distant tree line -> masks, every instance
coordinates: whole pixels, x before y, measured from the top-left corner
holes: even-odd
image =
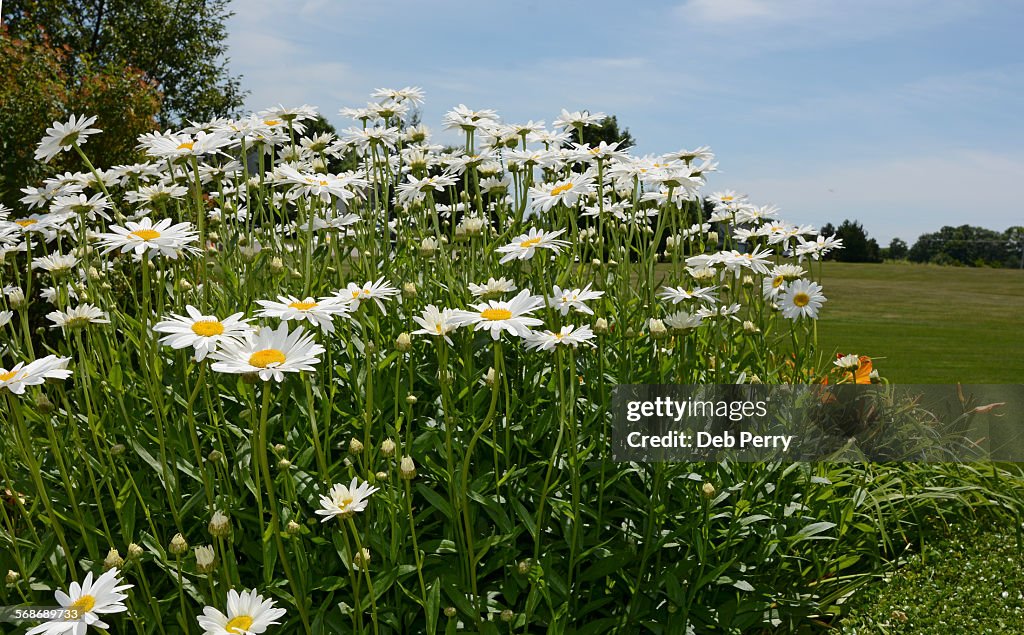
[[[843,249],[831,252],[827,258],[843,262],[881,262],[885,260],[906,260],[912,262],[959,266],[1024,268],[1024,226],[1013,226],[1002,232],[969,225],[955,227],[945,226],[938,231],[921,235],[911,247],[901,238],[893,238],[887,247],[880,247],[875,239],[869,237],[862,225],[858,221],[845,220],[837,229],[830,222],[821,228],[822,235],[835,235],[843,240]]]

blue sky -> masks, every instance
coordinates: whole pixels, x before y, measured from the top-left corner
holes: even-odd
[[[910,241],[945,224],[976,224],[1000,230],[1024,223],[1024,81],[1024,2],[1013,0],[682,0],[675,2],[392,0],[307,0],[303,1],[235,0],[229,28],[230,68],[251,92],[246,106],[254,110],[279,103],[316,105],[339,129],[352,124],[336,113],[341,106],[363,106],[374,88],[416,85],[425,88],[424,122],[440,135],[442,114],[455,104],[497,109],[505,121],[554,120],[562,107],[613,113],[634,135],[639,153],[658,153],[706,144],[715,149],[721,168],[709,181],[709,190],[732,188],[748,193],[755,202],[778,204],[787,220],[818,225],[855,217],[884,245],[895,235]]]

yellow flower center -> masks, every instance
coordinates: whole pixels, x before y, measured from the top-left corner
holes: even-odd
[[[772,281],[772,287],[774,288],[778,288],[782,285],[784,281],[784,277],[780,275],[781,276],[776,276]]]
[[[352,504],[354,500],[352,496],[347,496],[342,498],[340,502],[339,507],[344,510],[348,508]]]
[[[552,189],[551,196],[556,196],[564,192],[572,190],[574,186],[572,182],[567,182]]]
[[[802,292],[794,294],[793,301],[794,305],[801,307],[807,306],[810,302],[811,297],[807,294]]]
[[[318,182],[320,186],[321,186],[325,187],[329,185],[329,182],[326,180],[319,180]]]
[[[0,382],[5,382],[11,380],[17,373],[17,371],[9,371],[4,373],[0,374]]]
[[[531,238],[521,242],[520,245],[523,249],[532,247],[538,244],[542,241],[542,237],[534,237],[536,238]]]
[[[481,312],[481,317],[487,320],[495,321],[511,319],[512,315],[510,310],[498,308],[490,308]]]
[[[34,219],[24,219],[22,220],[15,221],[15,223],[22,227],[28,227],[32,225],[37,223],[38,221]]]
[[[282,351],[275,349],[265,349],[254,353],[249,357],[249,365],[260,368],[266,368],[273,364],[283,364],[286,360],[286,356]]]
[[[720,199],[724,202],[732,201],[734,198],[733,196],[729,195],[725,196],[724,196]]]
[[[185,142],[180,144],[177,148],[179,150],[192,150],[194,146],[194,142]]]
[[[436,332],[439,334],[443,334],[443,332],[442,325],[439,323],[435,325]]]
[[[191,330],[197,335],[204,337],[210,337],[223,334],[224,332],[224,328],[221,322],[214,320],[201,320],[191,324]]]
[[[161,232],[151,229],[140,229],[130,233],[130,235],[134,236],[144,241],[148,241],[161,237]]]
[[[227,633],[242,633],[248,630],[252,625],[254,621],[253,618],[247,615],[242,615],[231,618],[224,627]]]
[[[314,302],[291,302],[288,306],[295,309],[302,311],[307,311],[318,306],[318,303]]]
[[[69,606],[67,607],[69,611],[74,611],[77,620],[77,618],[90,611],[95,607],[95,598],[91,595],[83,595]]]
[[[264,124],[268,126],[274,126],[278,125],[282,123],[281,120],[275,119],[269,119],[264,121]]]

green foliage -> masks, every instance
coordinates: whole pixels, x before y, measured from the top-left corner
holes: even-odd
[[[623,149],[635,146],[635,141],[627,128],[620,128],[616,115],[609,115],[599,124],[584,127],[582,131],[582,143],[592,146],[598,146],[602,140],[609,144],[619,141],[619,148]],[[580,136],[576,129],[569,130],[572,134],[571,142],[579,142]]]
[[[834,234],[843,241],[843,248],[832,252],[828,258],[841,262],[882,262],[881,252],[877,243],[874,239],[869,238],[866,231],[859,221],[844,220],[838,229],[834,229],[831,224],[827,224],[822,228],[821,234],[826,236]]]
[[[892,239],[887,249],[886,257],[895,260],[903,260],[907,258],[909,251],[909,247],[905,241],[897,237]]]
[[[1004,232],[1000,232],[970,225],[962,225],[957,227],[944,226],[937,232],[922,235],[908,252],[908,259],[912,262],[981,267],[1020,267],[1023,261],[1021,256],[1024,245],[1021,240],[1022,233],[1020,227],[1011,227]]]
[[[912,555],[904,566],[891,578],[869,586],[851,600],[851,613],[839,623],[843,635],[890,634],[945,635],[949,633],[1024,633],[1024,566],[1019,535],[1007,522],[982,533],[973,533],[972,529],[962,526],[952,527],[949,536],[926,542],[923,549]]]
[[[77,75],[67,73],[68,49],[55,47],[46,39],[34,42],[13,38],[5,31],[0,31],[0,67],[5,71],[0,77],[0,151],[4,158],[0,165],[0,201],[13,208],[20,194],[20,187],[37,181],[46,174],[83,169],[80,160],[74,153],[66,153],[45,166],[35,161],[34,153],[44,130],[56,120],[65,120],[71,113],[97,115],[96,125],[106,133],[96,137],[87,144],[91,157],[104,166],[134,161],[137,155],[135,147],[137,135],[153,130],[160,103],[159,93],[138,71],[115,62],[101,65],[86,57],[79,59]]]
[[[39,42],[47,38],[57,47],[66,47],[69,56],[66,65],[71,77],[81,77],[89,60],[98,65],[130,66],[141,70],[148,81],[153,82],[164,96],[159,123],[165,127],[180,121],[197,121],[230,114],[242,105],[244,97],[238,78],[230,75],[227,68],[225,23],[231,13],[227,8],[229,0],[8,0],[4,4],[6,22],[13,37]]]

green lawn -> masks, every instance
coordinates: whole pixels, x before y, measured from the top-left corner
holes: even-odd
[[[865,354],[875,359],[875,366],[890,381],[896,383],[1024,383],[1024,271],[949,267],[903,264],[858,264],[829,262],[824,265],[823,283],[828,300],[823,308],[819,325],[819,344],[825,356],[837,352]]]

